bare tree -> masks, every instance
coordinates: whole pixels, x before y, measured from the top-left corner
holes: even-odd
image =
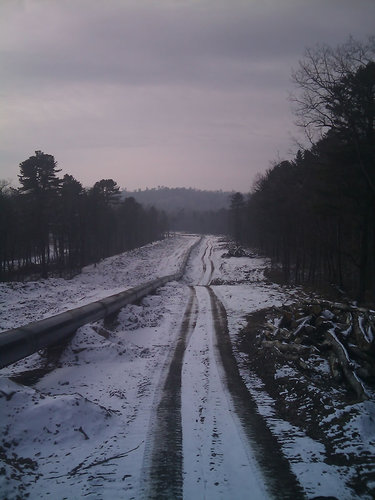
[[[375,55],[375,36],[370,36],[364,44],[351,37],[343,44],[334,49],[326,44],[318,45],[314,48],[307,48],[304,55],[304,59],[300,61],[297,69],[292,72],[292,79],[297,88],[297,92],[292,94],[291,98],[298,125],[304,128],[310,137],[316,132],[323,136],[329,129],[336,129],[338,124],[338,111],[340,106],[343,120],[349,118],[344,116],[351,108],[346,101],[348,94],[338,92],[338,87],[344,83],[349,84],[355,76],[359,69],[374,61]]]

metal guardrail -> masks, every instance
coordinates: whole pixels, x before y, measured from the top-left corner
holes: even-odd
[[[190,247],[185,256],[178,272],[159,278],[105,298],[42,320],[36,321],[23,326],[0,333],[0,369],[36,352],[41,349],[60,342],[65,338],[75,333],[77,329],[87,323],[96,321],[112,314],[126,305],[137,301],[170,281],[179,280],[183,275],[187,262],[192,250],[202,240],[200,239]]]

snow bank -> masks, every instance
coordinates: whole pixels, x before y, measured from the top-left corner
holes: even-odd
[[[22,282],[0,283],[0,331],[7,330],[66,311],[123,291],[127,289],[148,281],[177,272],[187,250],[198,238],[193,236],[176,235],[177,236],[153,243],[140,248],[105,259],[97,264],[85,267],[80,274],[69,280],[58,278],[52,278],[31,282]]]

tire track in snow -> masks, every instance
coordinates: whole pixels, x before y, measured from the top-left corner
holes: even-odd
[[[225,308],[209,285],[215,269],[212,257],[213,251],[212,241],[206,239],[205,246],[196,257],[196,261],[201,263],[203,271],[196,286],[190,286],[190,298],[185,311],[175,349],[171,357],[160,398],[150,424],[144,458],[141,494],[143,498],[159,499],[180,498],[248,498],[250,492],[253,499],[276,498],[304,498],[303,492],[275,438],[260,415],[239,373],[228,331]]]
[[[200,283],[203,281],[206,271],[207,268],[206,259],[208,248],[209,248],[207,244],[206,245],[203,255],[201,256],[202,268],[202,273],[198,283]]]
[[[209,256],[210,264],[210,273],[208,281],[208,285],[210,285],[212,280],[213,274],[215,270],[215,268],[214,263],[212,259],[213,249],[212,243],[211,242],[211,247]]]
[[[182,411],[184,458],[184,498],[224,499],[228,498],[247,499],[250,491],[254,500],[269,498],[263,478],[255,458],[249,449],[246,437],[240,432],[238,422],[234,415],[233,405],[229,401],[229,397],[222,383],[222,365],[216,354],[212,307],[207,286],[196,286],[199,308],[197,324],[185,353],[182,381]]]
[[[213,250],[213,246],[212,242],[209,238],[206,242],[206,247],[204,253],[201,258],[202,264],[202,273],[200,278],[198,282],[199,285],[210,285],[215,268],[212,258]]]
[[[162,390],[162,394],[155,413],[155,421],[151,422],[146,446],[143,470],[143,479],[141,489],[142,496],[151,499],[175,499],[182,498],[183,486],[183,461],[182,438],[181,405],[181,376],[184,353],[190,337],[195,328],[198,312],[196,292],[194,288],[190,286],[190,297],[184,315],[173,356],[170,362],[167,375]]]
[[[291,470],[289,462],[282,453],[279,443],[266,424],[262,416],[258,413],[256,405],[248,391],[238,369],[237,363],[232,350],[232,346],[228,330],[226,311],[222,303],[211,288],[207,287],[210,296],[216,340],[216,344],[221,364],[224,369],[223,381],[229,392],[244,433],[247,438],[265,477],[270,494],[276,499],[299,499],[305,498],[302,487]]]

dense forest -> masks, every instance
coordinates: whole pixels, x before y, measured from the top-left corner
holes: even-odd
[[[33,275],[46,277],[50,274],[68,275],[80,269],[85,265],[163,237],[167,227],[166,216],[152,207],[145,209],[131,197],[121,200],[119,186],[111,179],[103,179],[97,182],[89,189],[84,189],[81,183],[68,174],[59,179],[57,164],[53,156],[36,150],[35,154],[20,164],[20,188],[14,190],[3,181],[0,191],[0,276],[2,280],[14,278],[20,279],[26,275]]]
[[[247,200],[239,192],[232,197],[230,212],[231,216],[230,232],[237,241],[258,248],[281,266],[285,279],[309,283],[328,282],[353,293],[359,301],[374,300],[375,278],[375,141],[374,128],[375,106],[375,38],[371,37],[366,44],[351,40],[335,49],[325,46],[306,51],[305,58],[293,76],[297,91],[293,99],[296,115],[311,139],[313,132],[321,132],[310,148],[300,149],[292,161],[281,161],[257,179]]]

